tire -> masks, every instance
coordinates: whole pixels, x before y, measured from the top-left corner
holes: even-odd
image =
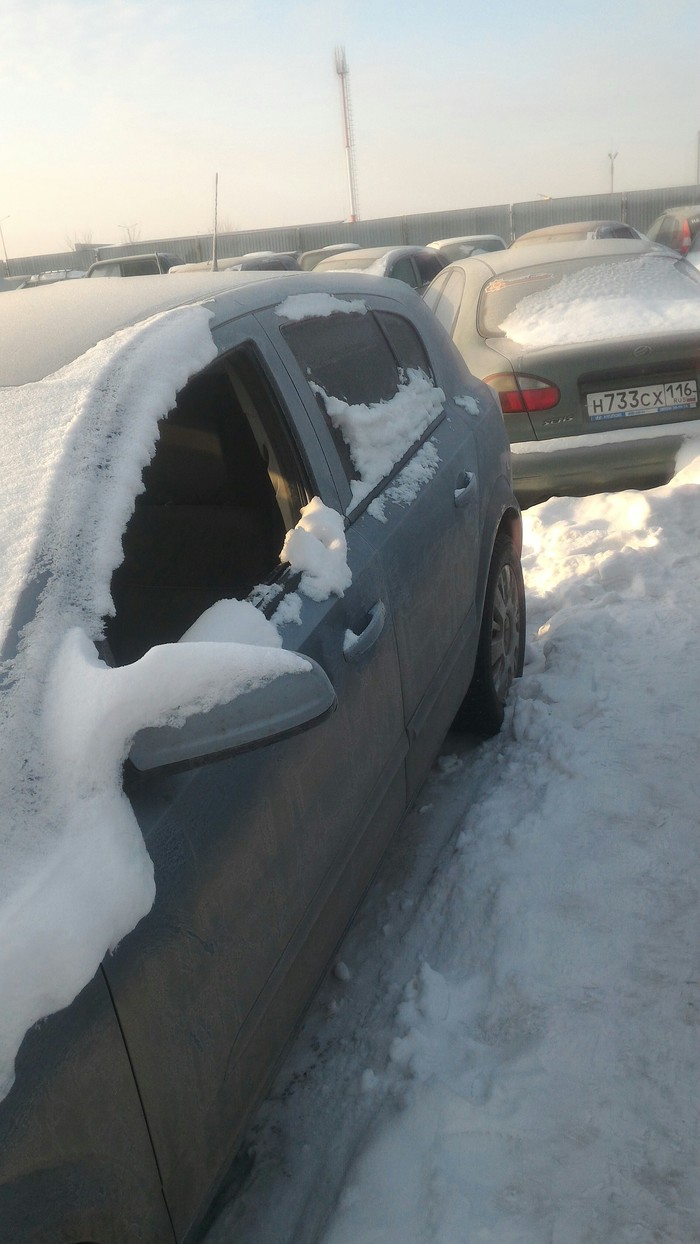
[[[512,539],[503,533],[496,536],[488,577],[476,661],[471,684],[455,720],[457,728],[489,737],[498,733],[503,723],[505,703],[513,680],[522,674],[525,644],[525,596],[521,562]]]

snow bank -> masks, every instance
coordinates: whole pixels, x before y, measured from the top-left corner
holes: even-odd
[[[697,1038],[698,859],[697,854],[700,661],[697,640],[700,586],[695,570],[700,532],[700,456],[663,489],[550,501],[526,514],[525,567],[532,635],[524,678],[515,686],[506,734],[481,749],[468,775],[461,833],[434,876],[410,935],[421,963],[405,984],[384,1064],[371,1061],[377,1113],[350,1169],[323,1244],[424,1244],[428,1240],[510,1244],[686,1243],[700,1237],[700,1051]],[[364,1048],[354,1093],[360,1102],[369,1054]],[[367,999],[357,999],[367,1032]]]
[[[652,253],[632,260],[591,265],[577,272],[568,274],[548,288],[524,297],[499,327],[513,341],[532,348],[600,341],[616,338],[700,330],[700,285],[674,263]]]

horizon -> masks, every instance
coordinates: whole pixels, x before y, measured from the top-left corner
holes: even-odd
[[[219,173],[219,231],[223,233],[345,220],[349,211],[335,47],[344,46],[349,68],[360,220],[610,192],[611,170],[616,192],[696,184],[699,116],[694,51],[700,18],[691,0],[670,0],[662,25],[649,0],[623,0],[606,14],[603,32],[581,0],[540,0],[526,20],[513,0],[466,14],[455,0],[415,1],[406,7],[388,0],[377,10],[365,0],[294,0],[285,6],[257,0],[202,0],[195,10],[183,0],[106,0],[98,6],[89,0],[0,0],[0,25],[5,67],[0,93],[6,120],[0,222],[9,259],[65,252],[89,236],[97,246],[211,233],[215,174]]]

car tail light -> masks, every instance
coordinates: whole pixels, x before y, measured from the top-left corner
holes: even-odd
[[[528,413],[549,409],[558,404],[561,395],[557,386],[538,377],[520,373],[500,373],[485,378],[485,382],[491,385],[498,393],[503,414]]]
[[[681,240],[680,243],[680,252],[682,256],[686,255],[690,248],[692,240],[688,219],[683,221]]]

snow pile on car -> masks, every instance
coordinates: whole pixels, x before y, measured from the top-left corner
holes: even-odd
[[[695,331],[700,330],[700,282],[691,271],[662,255],[648,254],[623,261],[593,264],[573,273],[568,273],[553,285],[524,297],[499,326],[508,338],[524,346],[533,348],[601,341],[609,339]]]
[[[154,895],[153,867],[121,783],[121,768],[134,734],[145,725],[178,724],[188,712],[203,711],[285,673],[307,668],[304,659],[279,648],[274,626],[254,636],[248,617],[227,618],[227,642],[189,642],[155,648],[131,666],[111,670],[98,658],[94,643],[102,634],[102,617],[112,612],[110,576],[123,557],[121,536],[142,486],[142,471],[153,453],[158,421],[174,404],[177,391],[216,355],[205,307],[172,310],[114,336],[44,381],[2,391],[0,509],[4,526],[0,543],[2,654],[0,669],[0,791],[3,809],[0,856],[0,1097],[12,1084],[14,1058],[23,1034],[35,1021],[68,1004],[93,975],[102,959],[150,908]]]
[[[404,380],[393,397],[384,402],[352,405],[327,393],[318,385],[310,384],[321,399],[331,422],[341,431],[360,479],[351,481],[352,503],[357,504],[365,497],[386,477],[442,411],[446,395],[419,369],[408,369]]]

